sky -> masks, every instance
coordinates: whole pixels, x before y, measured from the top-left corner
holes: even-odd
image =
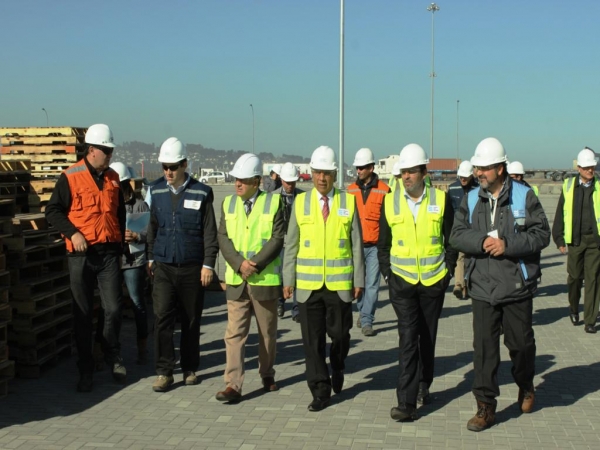
[[[136,140],[159,145],[170,136],[205,147],[308,156],[321,144],[339,151],[340,55],[340,0],[4,0],[0,40],[1,73],[0,126],[46,126],[45,107],[50,126],[88,126],[96,122],[110,125],[117,143]],[[600,33],[598,0],[479,0],[440,0],[434,17],[435,47],[434,158],[471,158],[479,141],[491,135],[503,142],[510,160],[519,160],[528,168],[569,168],[584,145],[600,151]],[[431,155],[431,102],[432,13],[427,11],[428,1],[406,0],[345,0],[344,160],[351,164],[358,148],[370,147],[379,159],[399,152],[407,143],[418,143]]]

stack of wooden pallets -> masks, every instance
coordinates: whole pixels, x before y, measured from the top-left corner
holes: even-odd
[[[6,269],[6,256],[3,251],[2,243],[2,239],[11,235],[12,223],[12,217],[16,208],[14,199],[0,199],[0,399],[8,394],[8,381],[13,378],[15,373],[14,361],[8,359],[9,354],[8,339],[8,327],[11,322],[12,316],[12,309],[9,303],[10,274]]]
[[[30,207],[29,211],[42,210],[49,199],[56,180],[62,171],[83,157],[85,132],[87,128],[71,127],[0,127],[1,161],[25,164],[30,174],[30,189],[24,194]],[[0,180],[0,196],[2,193],[2,180]]]
[[[15,359],[17,364],[16,369],[19,376],[29,378],[38,378],[45,367],[54,363],[59,357],[72,355],[72,297],[65,245],[58,232],[49,227],[43,214],[25,214],[16,216],[12,221],[12,236],[3,238],[3,244],[7,254],[10,284],[9,291],[10,305],[13,311],[13,318],[8,330],[8,337],[11,359]]]

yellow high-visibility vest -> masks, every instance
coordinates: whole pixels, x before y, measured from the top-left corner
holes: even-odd
[[[430,286],[443,279],[447,272],[445,261],[444,238],[442,232],[446,193],[433,187],[425,187],[425,194],[419,207],[416,224],[404,194],[404,187],[400,187],[393,192],[387,195],[385,199],[385,207],[386,219],[390,227],[392,235],[392,244],[390,254],[391,271],[411,284],[421,283],[426,286]]]
[[[299,229],[299,246],[296,265],[296,285],[297,289],[318,290],[324,285],[330,290],[335,291],[353,289],[353,260],[351,236],[352,224],[355,212],[355,201],[354,196],[335,189],[333,199],[329,205],[330,213],[325,224],[319,200],[321,196],[314,187],[311,191],[299,194],[294,203],[295,212]],[[361,245],[360,242],[353,245]]]
[[[227,232],[239,254],[246,259],[250,259],[258,253],[270,239],[272,235],[274,218],[280,203],[280,195],[262,192],[257,196],[250,214],[246,216],[243,199],[235,194],[225,198],[223,207]],[[246,280],[250,285],[263,286],[276,286],[281,284],[281,261],[279,255],[275,260],[268,264],[261,273],[255,273]],[[239,273],[235,272],[227,262],[225,277],[226,283],[230,285],[239,285],[244,281]]]
[[[566,244],[572,244],[573,205],[574,195],[574,189],[576,177],[570,177],[564,181],[563,186],[564,205],[563,210],[564,236]],[[594,186],[594,190],[592,195],[594,212],[594,216],[595,216],[599,234],[600,234],[600,184],[597,179],[595,179]]]

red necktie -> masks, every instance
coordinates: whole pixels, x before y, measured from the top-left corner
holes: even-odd
[[[322,201],[323,199],[324,203],[322,210],[324,222],[327,222],[328,217],[330,212],[328,202],[328,197],[326,196],[322,196]]]

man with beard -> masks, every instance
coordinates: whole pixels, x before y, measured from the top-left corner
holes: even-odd
[[[457,173],[458,180],[448,186],[448,193],[452,203],[453,210],[456,214],[464,196],[471,190],[479,186],[473,175],[473,171],[472,164],[468,161],[462,161],[459,166]],[[455,285],[452,293],[460,300],[467,298],[467,290],[464,281],[465,254],[460,251],[457,261],[455,273]]]
[[[379,220],[384,196],[391,190],[384,182],[380,181],[378,176],[374,171],[375,158],[370,148],[362,148],[357,151],[353,164],[358,172],[357,180],[348,187],[347,191],[356,197],[357,210],[361,223],[365,264],[365,290],[362,297],[357,301],[358,317],[356,326],[362,328],[363,336],[374,336],[373,324],[380,282],[380,274],[377,256],[377,243],[379,235]]]
[[[495,414],[499,389],[497,373],[500,365],[500,353],[499,344],[501,329],[513,364],[512,375],[519,388],[518,403],[522,413],[530,413],[535,405],[534,383],[536,347],[532,325],[532,300],[541,273],[540,264],[540,252],[549,244],[550,232],[548,221],[539,200],[531,189],[512,180],[507,174],[506,153],[501,143],[496,138],[487,138],[480,142],[471,161],[480,185],[479,189],[470,191],[464,199],[456,215],[450,240],[453,247],[469,256],[471,260],[466,271],[466,276],[473,314],[474,378],[472,391],[477,401],[477,414],[468,421],[467,428],[472,431],[481,431],[490,427],[495,423]]]
[[[390,194],[385,197],[380,220],[380,231],[378,245],[378,255],[381,272],[390,287],[390,299],[398,320],[399,346],[399,375],[396,393],[398,406],[391,409],[392,420],[409,421],[417,418],[416,406],[431,403],[429,388],[433,380],[435,348],[438,322],[443,306],[445,291],[452,276],[456,262],[456,252],[448,245],[454,214],[449,197],[443,191],[426,185],[427,165],[429,161],[424,150],[418,144],[409,144],[401,150],[399,162],[402,183]]]

